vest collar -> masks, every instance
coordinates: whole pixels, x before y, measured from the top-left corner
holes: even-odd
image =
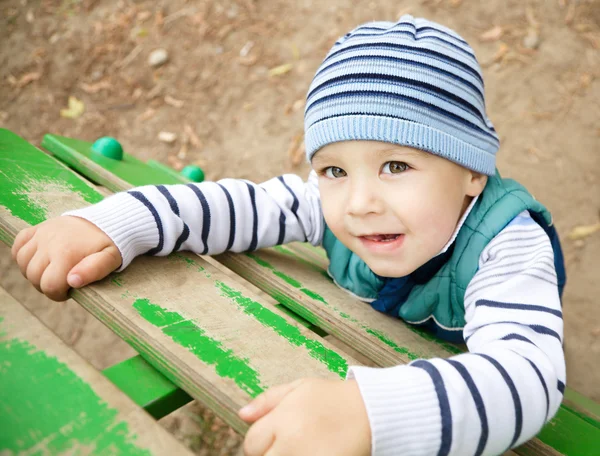
[[[466,220],[479,197],[479,196],[474,197],[462,216],[458,223],[454,232],[450,239],[438,254],[434,258],[446,252],[455,241],[461,228]]]

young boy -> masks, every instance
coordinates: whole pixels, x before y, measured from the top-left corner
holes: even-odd
[[[565,366],[562,345],[563,326],[560,299],[564,278],[561,252],[548,212],[519,183],[501,179],[494,169],[499,140],[485,110],[481,70],[469,45],[453,31],[427,20],[404,16],[397,23],[379,22],[362,25],[337,41],[316,74],[307,96],[305,126],[306,154],[313,168],[307,183],[290,174],[257,185],[247,181],[229,179],[199,184],[143,187],[115,195],[95,205],[22,231],[14,242],[13,253],[25,276],[52,299],[65,299],[69,287],[78,288],[126,266],[139,254],[165,255],[181,249],[206,254],[250,250],[299,240],[325,246],[330,259],[329,271],[337,284],[382,311],[395,315],[412,324],[426,325],[443,337],[465,340],[470,352],[447,359],[417,360],[408,365],[383,369],[351,367],[347,381],[303,380],[270,389],[239,413],[253,424],[245,440],[247,455],[464,455],[499,454],[532,438],[557,411],[565,386]]]

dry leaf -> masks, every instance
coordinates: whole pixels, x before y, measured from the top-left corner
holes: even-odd
[[[81,83],[80,86],[85,92],[89,94],[93,94],[97,93],[101,90],[106,89],[110,89],[111,85],[108,79],[106,79],[93,84],[91,84]]]
[[[269,70],[269,76],[273,77],[277,76],[280,76],[287,73],[293,68],[293,64],[289,63],[286,63],[273,68]]]
[[[584,225],[575,227],[568,235],[568,238],[572,240],[578,240],[583,239],[595,233],[596,232],[600,231],[600,222],[592,225]]]
[[[296,44],[294,43],[291,44],[291,49],[294,61],[295,60],[299,60],[300,58],[300,52]]]
[[[171,106],[178,108],[180,108],[184,106],[184,101],[176,99],[168,95],[167,94],[164,98],[165,103]]]
[[[178,153],[177,154],[177,158],[181,160],[183,160],[185,159],[187,155],[188,147],[186,143],[183,143]]]
[[[297,133],[293,138],[288,149],[288,154],[291,163],[294,167],[300,164],[305,153],[305,150],[303,138],[303,133]]]
[[[502,27],[500,26],[496,26],[486,31],[479,36],[479,40],[483,42],[490,42],[499,40],[502,36],[504,31]]]
[[[500,44],[492,60],[493,62],[497,62],[501,60],[508,54],[510,50],[508,46],[504,43],[500,43]]]
[[[568,25],[572,22],[575,16],[576,12],[576,5],[575,3],[571,3],[568,7],[567,12],[565,16],[564,22]]]
[[[80,117],[84,113],[85,109],[85,103],[73,96],[69,96],[68,101],[68,108],[62,109],[60,110],[60,114],[62,117],[74,119]]]
[[[7,78],[9,84],[17,88],[21,88],[36,80],[40,79],[42,73],[34,72],[30,72],[22,76],[17,80],[14,76],[10,75]]]
[[[530,27],[537,28],[535,29],[539,28],[539,23],[536,18],[534,14],[533,7],[532,9],[529,5],[526,9],[526,18],[528,23]]]
[[[600,49],[600,33],[594,32],[589,32],[584,34],[584,38],[591,44],[594,49]]]
[[[184,127],[184,131],[187,135],[192,145],[197,148],[201,148],[202,147],[202,143],[196,133],[193,129],[189,124],[185,124]]]
[[[145,112],[140,115],[139,114],[138,120],[142,121],[142,122],[147,120],[154,116],[156,113],[156,111],[154,109],[150,108],[148,108]]]

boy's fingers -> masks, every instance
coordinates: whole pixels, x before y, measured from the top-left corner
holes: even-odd
[[[121,259],[119,251],[115,247],[111,246],[99,252],[89,255],[83,259],[68,272],[67,279],[68,285],[74,288],[79,288],[103,278],[119,267],[121,263]]]
[[[21,272],[23,276],[27,277],[26,273],[28,265],[35,254],[37,250],[37,242],[34,240],[29,241],[25,245],[20,248],[16,255],[16,260]]]
[[[260,395],[239,411],[239,415],[244,421],[253,422],[259,419],[268,413],[282,401],[284,397],[300,385],[304,380],[300,379],[293,382],[273,387]]]
[[[264,456],[275,441],[275,433],[272,424],[268,418],[259,421],[251,427],[246,435],[243,448],[244,450],[244,456]]]
[[[35,233],[36,229],[35,227],[30,227],[19,232],[15,238],[11,251],[12,258],[15,260],[17,259],[17,254],[24,245],[29,242]]]
[[[40,290],[49,298],[55,301],[63,301],[67,299],[67,294],[69,287],[66,280],[66,276],[69,269],[69,265],[67,262],[58,260],[59,261],[51,261],[43,273],[40,282]]]
[[[42,276],[50,261],[46,255],[42,255],[38,252],[32,258],[29,262],[26,271],[26,277],[34,286],[40,292],[40,284]]]

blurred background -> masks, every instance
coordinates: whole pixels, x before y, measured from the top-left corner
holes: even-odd
[[[306,177],[309,170],[304,158],[303,133],[304,96],[316,68],[336,39],[359,24],[371,20],[395,20],[404,13],[425,17],[455,29],[472,45],[484,71],[488,113],[501,137],[498,167],[504,176],[517,179],[552,211],[565,251],[568,279],[564,300],[568,385],[600,402],[600,0],[412,0],[400,1],[324,0],[174,0],[164,1],[122,0],[0,0],[0,124],[38,145],[46,132],[92,141],[107,134],[120,140],[127,152],[144,159],[154,158],[177,169],[191,163],[203,167],[209,180],[231,177],[261,181],[289,171]],[[74,302],[53,303],[34,291],[11,263],[9,249],[0,243],[0,284],[100,370],[133,354],[131,349]],[[160,421],[199,454],[234,455],[239,453],[241,438],[199,404],[191,404]]]

